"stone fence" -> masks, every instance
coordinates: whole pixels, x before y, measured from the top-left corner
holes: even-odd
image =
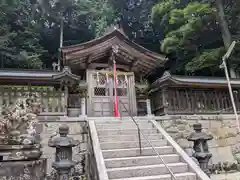
[[[10,86],[4,85],[6,86],[0,86],[0,103],[1,107],[0,108],[7,106],[13,103],[19,98],[23,97],[24,94],[33,92],[38,94],[40,98],[41,102],[41,115],[46,115],[44,114],[51,115],[59,115],[57,116],[63,115],[66,111],[65,100],[65,96],[64,92],[60,89],[58,90],[53,87],[47,86]]]

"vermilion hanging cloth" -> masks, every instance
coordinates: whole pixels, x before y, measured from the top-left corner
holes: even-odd
[[[117,89],[116,90],[117,86],[117,79],[116,75],[117,77],[116,72],[116,64],[114,61],[114,99],[115,97],[114,104],[114,117],[120,117],[119,108],[118,102]]]

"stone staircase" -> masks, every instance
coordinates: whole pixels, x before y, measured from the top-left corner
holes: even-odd
[[[159,129],[155,125],[156,121],[151,120],[148,118],[137,120],[139,126],[144,135],[141,134],[141,153],[140,148],[138,130],[136,124],[129,117],[122,120],[118,119],[110,120],[95,120],[91,128],[96,128],[96,133],[98,137],[99,151],[101,151],[99,158],[102,158],[102,163],[104,167],[101,167],[105,173],[105,178],[99,179],[104,180],[126,180],[174,180],[169,171],[168,168],[171,170],[177,180],[201,180],[199,179],[210,180],[197,166],[197,173],[190,167],[192,162],[190,164],[184,161],[184,159],[169,142],[164,135],[164,133],[159,132]],[[164,161],[164,164],[158,156],[159,154]],[[158,154],[152,149],[154,147]],[[152,145],[148,144],[150,140]],[[201,174],[203,174],[203,178],[201,178]],[[199,176],[199,171],[200,173],[200,179]],[[169,167],[167,168],[165,164]]]

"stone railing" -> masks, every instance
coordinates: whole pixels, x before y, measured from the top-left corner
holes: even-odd
[[[198,180],[210,180],[210,179],[201,169],[187,154],[173,139],[161,126],[162,125],[158,124],[155,120],[151,120],[152,124],[156,127],[160,134],[164,135],[163,136],[171,146],[172,146],[182,159],[185,162],[189,165],[190,170],[194,173],[196,173],[197,179]]]
[[[88,178],[88,179],[101,180],[108,180],[108,177],[104,161],[101,149],[100,148],[100,144],[98,138],[96,129],[94,121],[90,120],[89,121],[89,142],[88,140],[89,147],[88,149],[89,151],[87,163],[87,167],[88,171],[87,173],[89,177]]]
[[[50,114],[57,115],[64,115],[64,112],[66,112],[65,108],[65,95],[63,91],[59,90],[57,90],[53,87],[48,87],[28,86],[0,86],[0,103],[1,107],[0,108],[5,107],[13,103],[19,98],[23,96],[24,94],[33,92],[38,94],[41,100],[41,104],[40,115],[52,115]]]

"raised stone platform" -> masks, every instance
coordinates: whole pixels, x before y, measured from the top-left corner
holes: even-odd
[[[203,127],[203,131],[211,135],[215,138],[209,142],[209,150],[213,155],[210,160],[210,164],[227,163],[232,164],[237,162],[240,156],[240,134],[237,132],[235,116],[231,115],[223,114],[225,115],[193,115],[159,116],[155,118],[162,126],[174,139],[181,147],[191,154],[191,147],[193,146],[191,142],[187,141],[187,137],[193,130],[193,124],[197,123],[201,123]]]
[[[44,179],[46,175],[47,159],[38,159],[40,160],[28,161],[13,161],[15,162],[10,161],[4,162],[0,162],[0,180],[42,180]]]

